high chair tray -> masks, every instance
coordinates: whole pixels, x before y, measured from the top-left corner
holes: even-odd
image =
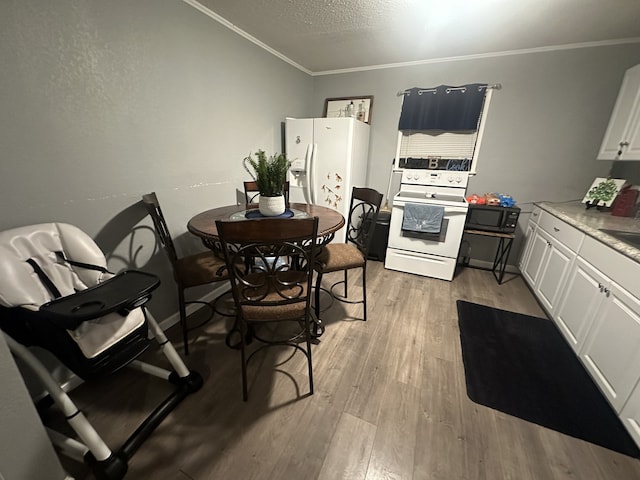
[[[101,283],[71,295],[54,300],[41,306],[39,310],[52,318],[76,325],[67,328],[75,328],[80,322],[97,318],[116,311],[133,309],[147,302],[151,297],[150,293],[158,287],[160,282],[157,276],[136,270],[128,270],[119,273],[113,277]]]

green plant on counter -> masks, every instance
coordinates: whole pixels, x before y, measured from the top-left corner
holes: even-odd
[[[615,183],[612,179],[607,179],[590,189],[587,194],[586,197],[597,202],[599,201],[608,202],[612,200],[616,194],[618,189]]]
[[[258,150],[255,155],[255,159],[250,155],[243,159],[243,166],[257,184],[261,196],[273,197],[274,196],[283,195],[288,171],[290,166],[289,161],[284,153],[274,155],[267,157],[266,153],[262,150]]]

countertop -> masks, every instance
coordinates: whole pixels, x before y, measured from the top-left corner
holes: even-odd
[[[581,231],[640,263],[640,250],[609,235],[598,229],[606,229],[640,233],[640,220],[634,218],[613,216],[607,211],[600,211],[595,208],[587,210],[584,204],[578,201],[560,203],[544,202],[537,202],[533,204],[568,223]]]

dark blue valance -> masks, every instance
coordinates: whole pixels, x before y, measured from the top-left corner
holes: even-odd
[[[476,83],[460,86],[441,85],[433,88],[419,88],[415,87],[405,92],[399,124],[399,130],[403,131],[410,130],[435,130],[445,132],[472,132],[477,130],[479,120],[482,109],[487,88],[487,84]]]

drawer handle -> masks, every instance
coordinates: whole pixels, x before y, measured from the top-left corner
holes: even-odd
[[[560,229],[556,227],[553,227],[555,232],[556,232],[556,233],[560,231]]]

